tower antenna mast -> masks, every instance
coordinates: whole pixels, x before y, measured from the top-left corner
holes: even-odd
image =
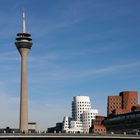
[[[26,33],[26,21],[25,14],[25,10],[23,8],[22,15],[22,32],[25,33]]]

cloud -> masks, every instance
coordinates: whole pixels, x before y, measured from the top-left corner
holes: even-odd
[[[107,65],[103,67],[104,66],[97,67],[99,68],[94,68],[93,66],[89,67],[84,67],[84,63],[83,66],[76,63],[57,63],[54,61],[59,61],[61,60],[63,55],[53,53],[55,54],[50,54],[50,56],[39,56],[39,58],[35,58],[34,61],[34,62],[38,64],[34,65],[34,64],[30,67],[36,69],[34,68],[38,67],[40,68],[42,72],[35,75],[40,79],[41,77],[43,81],[44,80],[47,79],[44,77],[48,77],[46,78],[51,81],[56,80],[61,80],[59,81],[81,78],[91,77],[95,78],[103,76],[126,72],[127,70],[132,68],[139,67],[140,65],[140,63],[138,62],[134,62],[121,64]],[[103,51],[108,51],[111,49],[102,49],[104,50],[99,50],[94,53],[97,53]],[[82,52],[84,53],[76,54],[71,54],[76,56],[79,55],[86,55],[86,53]],[[68,55],[66,59],[69,59],[69,57],[73,57]]]
[[[83,10],[85,5],[80,2],[80,4],[74,1],[68,2],[68,0],[65,4],[64,0],[62,3],[61,1],[51,7],[49,7],[49,15],[48,13],[44,13],[44,11],[42,11],[42,14],[38,16],[38,21],[36,17],[36,16],[33,15],[32,18],[32,23],[37,23],[32,25],[30,28],[34,36],[34,38],[37,38],[48,35],[49,34],[58,30],[59,29],[68,28],[87,19],[87,15],[83,15],[82,13],[84,13]],[[45,10],[43,9],[47,7],[42,6],[42,9],[40,10]]]
[[[83,59],[81,58],[86,57],[90,55],[100,54],[100,55],[104,53],[110,52],[114,52],[123,48],[116,46],[118,47],[112,47],[111,45],[107,46],[108,45],[100,47],[94,49],[94,47],[81,47],[81,49],[77,48],[71,49],[72,48],[72,44],[68,45],[68,44],[65,44],[69,46],[68,47],[62,50],[57,50],[47,51],[46,49],[46,52],[42,52],[42,55],[38,54],[35,56],[34,54],[30,55],[28,59],[28,60],[33,63],[31,64],[37,63],[39,65],[43,64],[44,65],[49,64],[47,63],[53,64],[51,63],[59,62],[60,66],[63,62],[64,65],[67,65],[66,61],[71,61],[75,60],[74,61],[78,59]],[[37,65],[33,65],[30,67],[35,66]]]
[[[78,23],[79,22],[80,22],[84,19],[80,18],[75,18],[77,19],[68,20],[64,19],[66,20],[58,21],[53,21],[49,23],[46,21],[40,20],[40,23],[36,24],[37,25],[32,25],[31,29],[32,31],[32,35],[33,33],[34,38],[39,38],[43,36],[49,35],[49,33],[53,32],[59,29],[66,28]],[[41,28],[41,26],[45,27],[46,28]]]
[[[130,69],[135,67],[139,67],[140,65],[140,63],[139,62],[135,63],[137,62],[133,63],[125,64],[115,65],[114,65],[106,67],[99,69],[91,69],[86,71],[81,74],[84,76],[89,76],[93,75],[100,76],[107,75],[113,73],[123,72],[127,70],[125,69]]]

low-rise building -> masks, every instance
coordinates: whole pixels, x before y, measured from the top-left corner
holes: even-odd
[[[62,132],[66,132],[69,128],[70,130],[70,126],[71,118],[66,116],[63,118],[63,121]]]
[[[103,122],[106,127],[108,133],[112,133],[111,132],[118,134],[117,133],[119,134],[124,133],[140,133],[140,111],[132,111],[134,112],[124,113],[126,114],[121,114],[113,116],[105,117],[104,121]]]
[[[28,125],[28,131],[31,133],[36,133],[37,131],[37,123],[35,122],[29,122]]]
[[[96,116],[95,120],[93,120],[92,127],[90,129],[90,133],[97,134],[106,134],[106,127],[103,122],[104,120],[104,116]]]
[[[47,129],[47,132],[50,133],[61,133],[62,131],[63,123],[62,122],[58,122],[58,124],[57,122],[55,127],[51,127]]]
[[[5,128],[0,128],[0,133],[19,133],[21,131],[17,128],[10,128],[9,126]]]

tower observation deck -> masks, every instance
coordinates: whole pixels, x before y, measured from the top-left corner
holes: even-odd
[[[22,23],[22,32],[21,33],[17,33],[17,38],[16,39],[17,41],[15,43],[16,46],[19,51],[20,51],[20,48],[24,48],[31,49],[32,45],[32,44],[31,40],[32,42],[31,34],[26,32],[26,24],[25,13],[23,10]]]

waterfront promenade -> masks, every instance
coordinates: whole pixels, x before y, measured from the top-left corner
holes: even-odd
[[[20,139],[33,140],[31,139],[38,140],[58,140],[56,139],[61,140],[109,140],[107,139],[112,140],[131,140],[140,139],[140,136],[132,135],[74,135],[52,134],[27,134],[29,135],[23,134],[10,134],[6,133],[8,134],[0,134],[0,140],[12,140],[16,139],[14,140]]]

